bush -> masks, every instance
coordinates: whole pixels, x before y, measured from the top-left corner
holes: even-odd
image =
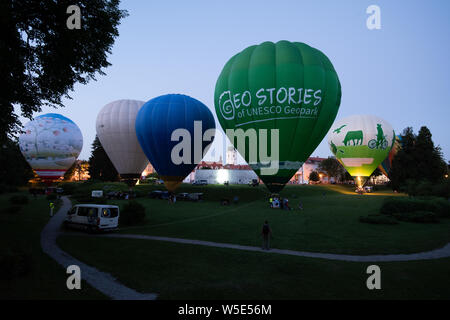
[[[22,211],[22,207],[18,205],[11,205],[11,206],[4,208],[3,207],[0,211],[0,213],[5,214],[13,214],[20,213]]]
[[[75,183],[65,183],[61,185],[61,189],[62,187],[64,191],[63,192],[64,195],[70,195],[74,194],[77,188],[77,184]]]
[[[0,278],[6,280],[25,275],[30,272],[31,268],[32,260],[31,255],[23,252],[13,252],[9,250],[5,252],[0,253]]]
[[[9,202],[13,205],[21,205],[28,204],[29,200],[27,196],[23,195],[14,195],[9,198]]]
[[[377,214],[370,214],[372,215],[365,216],[361,216],[359,219],[360,222],[372,224],[385,224],[389,225],[398,224],[398,222],[394,217],[385,215]]]
[[[432,194],[439,197],[443,197],[447,199],[450,198],[450,179],[446,178],[448,179],[446,179],[440,183],[435,184],[432,188]]]
[[[53,193],[51,193],[47,195],[46,198],[47,200],[52,201],[57,199],[57,195]]]
[[[103,198],[94,198],[88,195],[83,194],[79,194],[77,195],[73,195],[71,198],[75,200],[80,203],[100,204],[107,204],[107,199],[102,197]]]
[[[145,208],[143,205],[136,201],[129,201],[128,203],[124,205],[120,212],[119,223],[122,225],[134,225],[143,223],[143,222],[145,218]]]
[[[17,187],[8,185],[6,184],[0,184],[0,194],[5,193],[17,192],[18,191]]]
[[[392,215],[398,213],[408,213],[416,211],[428,211],[437,213],[440,207],[436,203],[436,201],[432,200],[410,199],[388,199],[384,201],[379,213],[383,214]]]
[[[397,219],[397,220],[409,222],[422,223],[435,223],[439,222],[437,214],[433,212],[425,211],[413,211],[415,212],[410,212],[396,213],[392,215]]]

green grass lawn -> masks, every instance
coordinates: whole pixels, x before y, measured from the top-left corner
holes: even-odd
[[[261,225],[268,219],[274,234],[272,245],[277,248],[307,251],[365,255],[370,254],[407,253],[426,251],[443,246],[450,241],[450,218],[435,224],[422,224],[402,222],[397,225],[378,225],[361,223],[358,218],[363,215],[378,213],[384,199],[393,196],[403,196],[384,189],[373,194],[359,195],[355,194],[352,187],[332,186],[286,186],[281,195],[289,198],[290,205],[296,210],[288,211],[269,208],[266,189],[262,186],[255,188],[247,186],[212,186],[207,187],[183,186],[179,192],[204,191],[205,201],[196,203],[178,201],[173,205],[164,200],[141,198],[137,200],[147,208],[146,224],[138,227],[123,227],[121,232],[175,237],[259,246]],[[235,194],[241,198],[238,205],[220,206],[220,198],[232,199]],[[123,205],[126,200],[116,200],[109,203]],[[300,200],[303,204],[304,211],[296,209]]]
[[[1,274],[0,289],[0,299],[101,299],[105,297],[97,291],[93,289],[83,282],[81,290],[68,290],[66,286],[67,275],[65,270],[48,256],[42,252],[40,245],[40,235],[41,231],[49,219],[49,205],[44,196],[40,195],[35,199],[26,192],[13,193],[27,195],[30,203],[22,206],[21,212],[12,213],[0,212],[0,259],[13,254],[23,254],[29,258],[29,270],[26,274],[10,277],[6,274]],[[9,198],[14,194],[0,194],[0,210],[9,207]],[[7,268],[3,264],[1,268]]]
[[[383,263],[375,263],[381,267],[381,290],[368,290],[366,286],[367,275],[366,270],[370,263],[340,262],[272,254],[151,241],[128,239],[94,238],[73,236],[64,236],[58,239],[58,244],[65,250],[81,260],[113,275],[123,283],[142,292],[155,292],[159,294],[159,299],[450,299],[450,258],[430,261]]]
[[[448,299],[450,295],[450,259],[411,262],[377,263],[382,268],[382,291],[369,291],[365,284],[368,276],[365,271],[369,263],[344,262],[253,252],[142,240],[83,237],[66,235],[57,239],[61,248],[80,260],[101,270],[113,274],[121,282],[139,291],[158,293],[160,299],[366,299]],[[147,209],[145,225],[124,228],[119,232],[165,236],[261,246],[260,229],[264,220],[268,219],[275,234],[271,245],[278,248],[321,252],[355,254],[404,253],[426,251],[442,246],[450,241],[450,223],[448,219],[436,224],[418,224],[402,222],[397,225],[375,225],[359,223],[358,216],[377,212],[386,197],[401,196],[385,189],[366,195],[355,195],[352,187],[338,186],[286,186],[281,195],[289,198],[291,207],[297,208],[299,200],[303,203],[304,210],[283,211],[269,208],[267,199],[268,193],[264,187],[210,185],[206,187],[182,185],[178,192],[204,192],[205,201],[196,203],[178,201],[174,204],[144,197],[138,199]],[[105,297],[84,283],[81,291],[68,291],[65,284],[67,277],[65,270],[43,253],[40,247],[40,232],[48,220],[48,202],[42,195],[23,206],[23,210],[16,214],[1,213],[0,252],[24,252],[31,257],[30,270],[26,275],[0,281],[0,299],[100,299]],[[240,203],[221,207],[220,198],[233,199],[237,194]],[[164,187],[143,185],[134,189],[142,194]],[[85,184],[83,192],[103,188],[106,184]],[[8,206],[9,195],[0,195],[0,209]],[[115,188],[126,190],[124,184],[108,184]],[[115,200],[108,203],[126,204],[126,200]]]

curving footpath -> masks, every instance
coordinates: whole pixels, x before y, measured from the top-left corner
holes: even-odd
[[[363,256],[359,255],[348,255],[338,254],[320,253],[299,251],[279,249],[264,250],[259,247],[241,245],[225,243],[220,243],[207,241],[176,238],[144,235],[132,234],[107,234],[98,236],[101,237],[135,239],[146,240],[163,241],[177,243],[197,245],[213,247],[235,249],[240,250],[261,252],[275,254],[280,254],[304,257],[346,261],[353,262],[384,262],[407,261],[437,259],[450,257],[450,243],[441,248],[426,252],[407,254],[370,255]]]
[[[86,281],[93,287],[112,299],[123,300],[156,300],[157,294],[152,293],[146,294],[140,293],[123,285],[117,281],[114,277],[107,273],[102,272],[74,258],[59,248],[56,243],[56,239],[61,233],[60,228],[65,218],[65,213],[71,208],[71,201],[66,197],[62,197],[63,205],[56,214],[50,220],[41,233],[41,244],[43,251],[56,261],[66,269],[70,265],[76,265],[80,267],[82,280]]]

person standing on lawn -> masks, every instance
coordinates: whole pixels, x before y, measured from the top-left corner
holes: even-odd
[[[272,231],[269,225],[267,220],[266,220],[263,225],[261,235],[262,233],[263,240],[263,244],[262,249],[265,250],[269,250],[270,244],[270,238],[272,235]]]

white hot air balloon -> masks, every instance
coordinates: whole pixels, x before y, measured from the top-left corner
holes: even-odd
[[[148,159],[142,150],[136,136],[135,125],[136,115],[145,102],[133,100],[117,100],[106,105],[102,108],[97,117],[96,124],[96,129],[98,137],[102,145],[121,177],[129,186],[133,186],[140,177],[148,163]]]
[[[25,132],[19,136],[19,144],[21,152],[30,165],[43,182],[49,184],[61,178],[67,170],[74,163],[81,151],[83,143],[82,133],[76,124],[71,120],[59,114],[49,113],[37,117],[25,125],[23,131]]]

